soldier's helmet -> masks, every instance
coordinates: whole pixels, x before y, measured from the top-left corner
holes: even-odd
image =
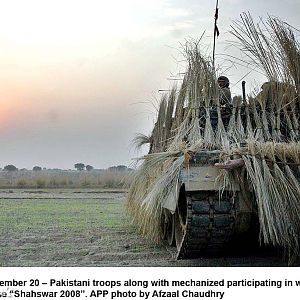
[[[217,81],[219,85],[221,88],[226,87],[228,88],[230,83],[228,78],[224,76],[220,76]]]

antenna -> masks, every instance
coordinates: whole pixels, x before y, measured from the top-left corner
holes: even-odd
[[[213,67],[215,70],[215,54],[216,40],[216,36],[219,36],[219,31],[217,26],[218,12],[218,0],[216,2],[215,14],[214,19],[215,19],[214,24],[214,32],[213,49]]]

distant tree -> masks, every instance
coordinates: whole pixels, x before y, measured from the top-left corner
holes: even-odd
[[[127,170],[127,167],[124,165],[119,165],[117,166],[113,166],[108,168],[109,171],[114,171],[123,172]]]
[[[13,165],[6,165],[4,168],[5,171],[16,171],[19,169],[17,168]]]
[[[76,163],[74,166],[74,168],[78,170],[79,171],[80,171],[84,170],[85,166],[83,163]]]
[[[90,165],[86,165],[86,170],[89,171],[93,170],[94,168],[94,167]]]
[[[40,171],[43,169],[39,166],[34,166],[33,169],[33,171]]]
[[[119,165],[115,168],[117,168],[117,171],[126,171],[127,169],[128,168],[124,165]]]

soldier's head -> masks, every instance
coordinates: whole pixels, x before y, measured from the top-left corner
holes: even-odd
[[[228,78],[224,76],[220,76],[217,81],[220,88],[229,87],[229,83],[230,83]]]

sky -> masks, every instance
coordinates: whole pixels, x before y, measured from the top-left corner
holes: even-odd
[[[115,165],[132,165],[134,157],[142,155],[134,151],[131,142],[136,133],[150,134],[155,119],[156,107],[160,96],[159,89],[169,89],[175,81],[169,79],[175,77],[182,68],[180,60],[180,45],[190,38],[199,38],[204,31],[203,47],[209,52],[212,43],[214,18],[215,0],[109,0],[0,0],[0,168],[13,163],[16,167],[31,169],[36,165],[48,168],[73,169],[75,163],[80,162],[99,168],[105,168]],[[269,0],[262,1],[219,0],[219,17],[218,24],[220,32],[216,48],[217,64],[224,68],[230,65],[223,56],[236,51],[227,45],[233,38],[229,32],[232,21],[239,19],[240,13],[249,11],[255,19],[272,15],[282,18],[296,28],[300,28],[300,0],[273,1]],[[231,80],[233,93],[239,93],[239,86],[234,84],[242,77],[247,74],[247,70],[232,68],[226,71]],[[255,84],[253,79],[264,81],[257,74],[252,73],[244,77],[250,90]]]

